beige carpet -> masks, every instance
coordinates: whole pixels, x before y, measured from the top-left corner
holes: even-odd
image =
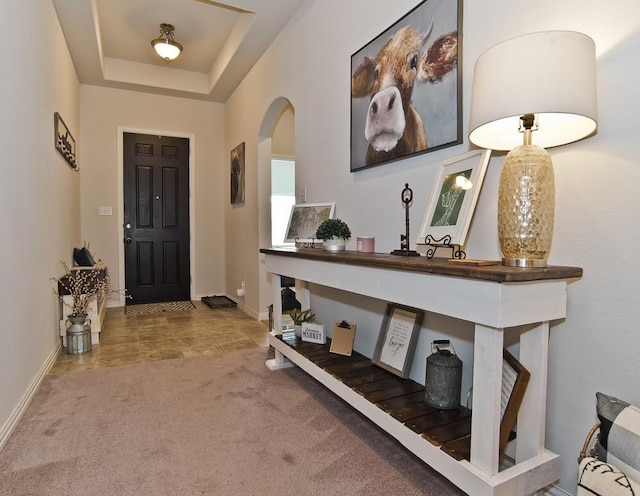
[[[463,494],[346,404],[299,369],[271,372],[264,366],[267,348],[251,350],[47,376],[19,425],[0,455],[0,495],[15,495],[272,495],[285,496],[320,495],[458,495]]]
[[[144,314],[162,312],[192,310],[196,308],[191,301],[172,301],[170,302],[165,302],[142,304],[126,305],[125,310],[125,314]]]

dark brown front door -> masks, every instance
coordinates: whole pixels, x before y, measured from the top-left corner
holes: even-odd
[[[181,138],[124,133],[123,141],[124,155],[124,215],[125,281],[127,292],[131,297],[127,299],[127,304],[185,300],[190,300],[189,163],[189,139]]]

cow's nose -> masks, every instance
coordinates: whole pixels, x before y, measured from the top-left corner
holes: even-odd
[[[377,115],[378,108],[377,104],[375,101],[371,103],[370,109],[370,113],[375,115],[376,113]]]
[[[393,110],[394,102],[395,104],[396,95],[394,94],[392,94],[389,100],[388,105],[388,111]]]

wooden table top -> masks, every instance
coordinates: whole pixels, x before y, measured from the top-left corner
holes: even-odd
[[[490,281],[503,283],[510,282],[524,282],[542,280],[580,278],[583,274],[583,269],[578,267],[560,266],[550,266],[543,268],[525,268],[509,267],[498,264],[494,265],[473,265],[469,263],[451,263],[447,258],[435,258],[429,259],[425,256],[416,256],[412,257],[378,253],[364,253],[353,251],[330,252],[319,248],[307,248],[280,247],[276,248],[263,248],[259,250],[263,254],[318,261],[382,269],[399,270]]]

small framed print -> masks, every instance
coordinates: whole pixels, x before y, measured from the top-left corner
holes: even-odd
[[[326,344],[326,334],[324,329],[324,325],[320,324],[314,324],[307,322],[303,322],[301,326],[301,337],[302,341],[310,342],[318,344]]]
[[[372,359],[372,363],[400,377],[407,378],[409,374],[424,314],[422,310],[396,304],[388,303],[376,346]]]
[[[312,243],[315,238],[315,234],[320,224],[325,220],[330,218],[334,218],[335,206],[335,202],[327,202],[325,203],[308,203],[296,204],[292,206],[284,241],[287,243]]]
[[[469,152],[446,160],[441,163],[433,187],[432,192],[416,242],[418,244],[432,244],[442,242],[454,245],[464,245],[468,229],[470,225],[485,175],[490,156],[491,150],[481,150]]]

